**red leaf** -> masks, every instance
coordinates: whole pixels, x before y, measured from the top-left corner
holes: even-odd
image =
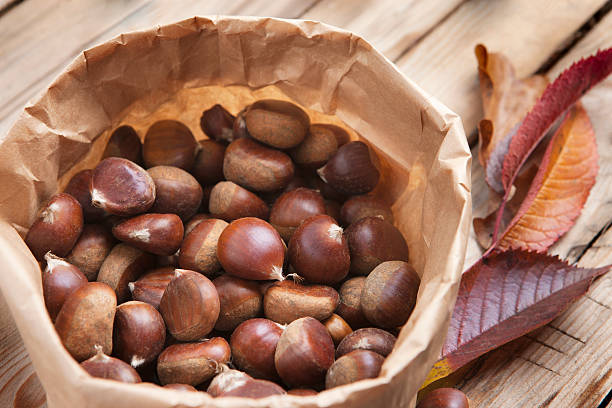
[[[463,274],[448,333],[439,360],[432,370],[425,385],[447,375],[487,352],[498,347],[548,323],[561,313],[573,302],[587,291],[593,279],[611,269],[612,265],[595,269],[573,267],[554,256],[523,251],[508,251],[493,253],[481,259]]]
[[[548,86],[536,104],[523,120],[511,141],[509,150],[504,159],[502,174],[502,180],[504,188],[508,193],[518,172],[527,158],[548,131],[563,114],[588,90],[602,80],[612,72],[612,48],[608,48],[586,59],[582,59],[563,72],[553,83]]]

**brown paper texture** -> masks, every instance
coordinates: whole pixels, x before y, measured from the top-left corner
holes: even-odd
[[[451,314],[462,269],[471,212],[470,191],[470,153],[459,117],[405,78],[387,59],[356,35],[316,22],[242,17],[193,18],[147,31],[125,34],[83,53],[32,103],[28,105],[7,135],[0,140],[0,285],[47,395],[49,407],[153,407],[405,407],[414,405],[416,393],[439,353]],[[178,119],[189,126],[198,139],[206,138],[199,127],[200,112],[220,102],[234,114],[251,101],[266,97],[292,100],[306,109],[314,122],[329,122],[352,128],[351,137],[363,139],[379,153],[384,176],[376,192],[392,204],[397,224],[408,240],[411,260],[422,278],[417,305],[379,377],[330,390],[313,397],[277,396],[256,400],[229,398],[216,400],[203,393],[183,393],[147,384],[129,385],[89,377],[65,351],[46,312],[43,301],[39,266],[22,240],[41,203],[57,192],[76,171],[95,166],[113,128],[130,123],[142,137],[150,124],[161,119]]]

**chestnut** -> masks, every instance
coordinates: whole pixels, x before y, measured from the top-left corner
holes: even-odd
[[[213,378],[206,391],[209,394],[214,397],[218,396],[222,393],[230,391],[235,388],[239,387],[246,383],[254,380],[253,378],[244,372],[232,369],[222,368],[222,371]]]
[[[251,137],[265,144],[278,149],[286,149],[294,147],[300,144],[305,138],[309,128],[310,122],[308,115],[300,108],[296,105],[290,102],[279,100],[259,100],[248,107],[244,115],[246,126]]]
[[[224,270],[228,273],[245,279],[258,280],[283,280],[282,270],[285,256],[285,246],[277,231],[268,223],[258,218],[248,217],[236,220],[229,224],[220,235],[217,248],[217,256]]]
[[[233,361],[236,366],[250,375],[256,378],[274,380],[279,378],[276,369],[274,359],[276,347],[283,330],[282,326],[270,320],[261,318],[253,318],[242,323],[233,331],[230,342]]]
[[[281,324],[287,324],[299,318],[308,316],[313,317],[318,320],[324,320],[330,317],[339,303],[339,296],[336,290],[328,286],[320,285],[303,285],[287,280],[276,283],[268,288],[264,296],[264,313],[267,318]]]
[[[52,320],[55,320],[59,312],[67,297],[79,288],[87,283],[87,279],[81,271],[75,266],[56,256],[49,252],[45,255],[46,267],[43,273],[43,294],[47,310]]]
[[[350,195],[363,194],[373,190],[379,182],[380,174],[370,156],[375,154],[365,143],[358,141],[354,141],[341,146],[333,156],[328,161],[324,166],[317,170],[317,172],[323,181],[342,194]]]
[[[252,138],[248,131],[245,118],[245,114],[248,107],[242,110],[236,115],[232,129],[233,133],[233,139],[227,141],[231,142],[237,139],[242,138]]]
[[[308,186],[313,189],[320,191],[321,195],[326,199],[335,201],[339,203],[343,203],[347,199],[346,195],[337,191],[332,187],[315,174],[307,177]]]
[[[334,345],[332,339],[327,330],[319,321],[311,317],[305,317],[294,321],[288,325],[282,334],[278,342],[275,353],[275,365],[278,373],[283,381],[291,387],[306,386],[317,386],[323,382],[327,371],[334,361]]]
[[[336,351],[336,359],[355,350],[361,349],[375,352],[385,357],[390,354],[395,344],[396,337],[384,330],[376,328],[362,328],[364,329],[359,329],[347,335],[339,344]]]
[[[178,167],[188,171],[193,167],[198,144],[189,128],[180,122],[173,120],[162,120],[153,124],[148,130],[145,136],[143,146],[143,157],[146,168],[163,165]]]
[[[384,362],[384,357],[374,352],[366,350],[355,350],[341,357],[333,363],[327,372],[325,382],[326,389],[328,389],[347,384],[364,379],[377,377]]]
[[[325,164],[337,151],[338,145],[336,137],[332,131],[327,128],[315,124],[311,125],[308,133],[304,140],[296,147],[292,149],[289,153],[293,160],[296,164],[305,168],[310,168],[314,169],[319,168]]]
[[[192,175],[177,167],[167,166],[155,166],[147,170],[155,184],[156,192],[155,202],[148,212],[157,213],[170,213],[178,215],[183,220],[187,220],[193,216],[199,209],[203,196],[203,192],[202,188],[198,182]]]
[[[150,175],[143,168],[132,162],[122,158],[111,157],[103,160],[97,165],[93,171],[90,191],[93,205],[102,209],[111,214],[122,216],[130,216],[145,212],[154,204],[156,190],[154,182]]]
[[[105,354],[110,354],[112,349],[113,323],[117,301],[114,291],[107,285],[99,282],[88,282],[70,294],[66,299],[55,321],[55,328],[63,344],[70,354],[78,361],[83,361],[95,355],[96,351],[94,346],[99,345]]]
[[[194,387],[188,384],[173,383],[171,384],[167,384],[162,387],[165,388],[182,391],[186,391],[197,392],[198,390]]]
[[[289,156],[282,152],[265,146],[251,139],[242,138],[234,141],[226,148],[223,164],[223,173],[226,179],[250,190],[266,192],[283,189],[291,180],[294,175],[294,166]]]
[[[371,195],[360,195],[352,197],[345,202],[342,206],[340,214],[340,221],[345,225],[349,225],[365,217],[378,217],[392,224],[394,219],[393,214],[390,207],[381,200]]]
[[[126,244],[121,243],[115,245],[101,266],[97,277],[97,281],[107,284],[116,292],[117,300],[121,303],[127,299],[129,295],[129,290],[128,283],[134,281],[145,271],[153,267],[155,260],[153,255],[142,251]]]
[[[157,372],[162,385],[173,383],[178,383],[196,386],[210,379],[217,374],[220,368],[220,364],[228,363],[230,359],[230,347],[226,340],[220,337],[216,337],[193,343],[175,344],[168,347],[159,355],[157,366]]]
[[[292,389],[287,391],[287,394],[291,395],[300,396],[311,396],[316,395],[319,393],[316,391],[311,389],[299,388],[295,388],[297,389]]]
[[[185,231],[185,238],[202,220],[213,218],[210,214],[200,213],[193,215],[185,225],[184,229]]]
[[[140,383],[141,379],[139,375],[133,367],[126,363],[116,358],[110,357],[104,353],[102,347],[98,346],[96,354],[90,358],[84,361],[80,365],[90,376],[127,383]]]
[[[360,301],[362,310],[366,318],[376,326],[389,329],[401,326],[406,323],[415,306],[420,282],[420,277],[411,265],[402,261],[388,261],[380,264],[367,276],[362,292]]]
[[[336,138],[337,144],[338,147],[342,146],[350,142],[350,136],[346,130],[339,126],[331,124],[325,123],[311,125],[314,126],[325,129],[332,132]]]
[[[333,284],[340,282],[348,274],[351,263],[348,244],[343,234],[343,229],[337,224],[335,220],[327,215],[317,215],[307,219],[296,229],[289,242],[288,251],[289,262],[298,274],[312,283]]]
[[[333,341],[336,346],[349,334],[352,333],[352,329],[344,319],[338,315],[334,313],[327,319],[323,323],[327,329],[331,336]]]
[[[157,309],[167,286],[174,276],[175,267],[162,267],[153,270],[147,273],[134,282],[130,282],[128,286],[134,300],[145,302],[150,304]]]
[[[40,209],[34,222],[30,228],[25,238],[26,243],[37,260],[41,261],[46,253],[50,251],[59,257],[66,257],[75,244],[81,233],[83,226],[83,213],[80,205],[76,199],[69,194],[61,193],[54,196]]]
[[[357,277],[346,280],[339,289],[340,303],[335,312],[341,317],[354,329],[362,328],[370,325],[361,309],[361,295],[365,281],[365,277]]]
[[[341,204],[333,200],[327,200],[326,198],[325,203],[325,213],[331,217],[338,222],[341,220]]]
[[[219,238],[221,234],[229,224],[222,220],[210,218],[202,221],[186,236],[181,246],[179,257],[179,265],[184,269],[194,270],[200,272],[209,277],[211,277],[218,273],[221,268],[217,255],[217,246]]]
[[[96,280],[101,265],[116,243],[115,239],[105,226],[97,224],[85,224],[79,238],[67,257],[67,261],[79,268],[88,280],[92,281]]]
[[[271,209],[270,216],[270,222],[277,230],[283,239],[288,242],[296,229],[303,221],[312,216],[326,213],[325,203],[319,192],[309,189],[300,187],[283,194],[277,199]]]
[[[352,273],[359,275],[367,275],[379,264],[386,261],[403,261],[407,262],[409,258],[409,251],[405,240],[400,231],[390,223],[378,217],[365,217],[351,224],[346,230],[346,234],[350,251],[350,256],[351,264],[350,269]]]
[[[130,301],[117,306],[114,323],[113,346],[115,355],[135,368],[154,361],[163,349],[166,337],[166,330],[164,322],[159,312],[150,304],[138,301]]]
[[[117,239],[137,248],[147,252],[159,255],[172,255],[179,249],[183,240],[184,230],[181,219],[176,214],[143,214],[118,223],[112,230],[113,234]]]
[[[194,165],[191,172],[200,184],[205,185],[211,185],[223,180],[224,178],[223,169],[223,165],[226,147],[221,143],[211,140],[202,140],[200,143],[200,149],[196,157]]]
[[[267,397],[273,395],[279,395],[286,394],[285,390],[277,384],[273,382],[265,380],[251,380],[239,386],[235,387],[228,391],[220,393],[217,397],[233,397],[254,398],[254,399]]]
[[[102,158],[113,157],[117,157],[124,158],[140,165],[142,164],[142,144],[136,131],[130,125],[124,125],[115,129],[112,134],[103,153]]]
[[[168,329],[174,338],[180,341],[192,341],[200,339],[207,335],[213,329],[219,314],[220,308],[219,298],[216,289],[210,280],[197,272],[187,270],[175,269],[175,276],[167,286],[160,302],[159,308]]]
[[[208,137],[217,141],[224,141],[231,142],[234,138],[232,129],[234,124],[235,117],[222,106],[218,104],[214,104],[210,109],[203,111],[200,121],[200,125],[202,130]]]
[[[233,331],[238,325],[247,320],[258,316],[262,309],[262,297],[258,283],[253,281],[246,280],[226,274],[216,278],[213,281],[219,297],[220,303],[220,311],[219,316],[214,329],[221,331]]]
[[[249,217],[255,217],[263,219],[268,219],[269,209],[266,203],[256,195],[240,186],[232,182],[225,181],[217,184],[213,187],[210,193],[209,206],[209,210],[212,216],[228,221],[232,221],[240,218]]]
[[[93,171],[90,169],[83,170],[75,174],[70,180],[64,190],[64,193],[69,194],[75,198],[79,203],[83,211],[83,215],[85,222],[97,222],[103,220],[106,214],[103,209],[96,207],[92,204],[90,189]]]
[[[417,408],[469,408],[469,401],[465,394],[460,390],[452,388],[438,388],[425,395],[421,401],[417,404]]]

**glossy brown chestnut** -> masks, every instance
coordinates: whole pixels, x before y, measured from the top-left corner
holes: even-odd
[[[326,284],[334,284],[339,282],[347,276],[351,263],[348,243],[344,236],[342,228],[337,224],[335,220],[327,215],[317,215],[307,219],[296,229],[289,242],[288,251],[289,262],[298,274],[310,282]]]
[[[93,169],[91,189],[92,204],[111,214],[122,216],[130,216],[145,212],[152,206],[155,200],[155,183],[148,173],[141,167],[131,161],[121,158],[111,157],[103,160]]]
[[[145,302],[152,305],[157,309],[167,286],[174,276],[175,267],[162,267],[153,270],[140,277],[138,280],[129,283],[128,286],[134,300]]]
[[[335,135],[337,142],[338,147],[342,146],[350,142],[350,136],[346,130],[339,126],[331,124],[316,124],[312,126],[324,128],[330,131]]]
[[[102,158],[113,157],[117,157],[124,158],[140,165],[142,164],[142,144],[136,131],[130,125],[126,125],[118,127],[114,130],[103,153]]]
[[[340,221],[345,225],[349,225],[365,217],[378,217],[392,224],[394,219],[393,214],[390,207],[381,200],[371,195],[361,195],[352,197],[345,202],[342,206],[340,214]]]
[[[220,302],[220,311],[219,316],[214,329],[221,331],[231,331],[244,321],[257,317],[262,312],[262,296],[260,292],[260,288],[257,282],[243,279],[226,274],[216,278],[212,281],[216,288]]]
[[[155,123],[149,128],[144,138],[143,151],[143,157],[146,168],[163,165],[170,166],[174,166],[189,171],[194,163],[197,146],[197,142],[189,128],[180,122],[173,120],[163,120]]]
[[[179,249],[183,240],[184,232],[183,224],[180,218],[174,214],[142,214],[119,223],[114,227],[112,231],[115,238],[143,251],[159,255],[172,255]]]
[[[198,390],[194,387],[190,385],[186,384],[175,383],[171,384],[167,384],[162,387],[165,388],[182,391],[186,391],[197,392]]]
[[[217,248],[217,256],[224,270],[228,273],[245,279],[258,280],[283,280],[282,271],[285,254],[285,246],[277,231],[268,223],[258,218],[248,217],[233,221],[220,235]]]
[[[316,319],[309,317],[304,317],[289,324],[279,339],[275,353],[275,365],[278,373],[283,381],[291,387],[306,386],[316,386],[323,383],[327,369],[334,363],[334,344],[326,328]]]
[[[66,257],[75,244],[81,233],[83,226],[83,215],[81,207],[77,200],[69,194],[61,193],[54,196],[40,209],[34,222],[30,228],[25,238],[26,243],[37,260],[43,260],[45,254],[50,251],[59,257]]]
[[[376,328],[362,328],[364,329],[359,329],[347,335],[339,344],[336,351],[336,359],[355,350],[367,350],[375,352],[385,357],[390,354],[396,341],[396,337],[384,330]]]
[[[325,203],[319,192],[305,188],[297,188],[281,195],[275,202],[271,209],[270,216],[270,222],[277,230],[283,239],[288,242],[296,229],[303,221],[312,216],[321,214],[325,214]]]
[[[297,388],[296,389],[292,389],[287,391],[287,394],[291,395],[300,396],[311,396],[316,395],[319,393],[316,391],[311,389]]]
[[[305,138],[309,128],[310,122],[308,115],[300,108],[295,104],[285,101],[268,99],[270,100],[259,100],[248,107],[244,115],[248,131],[251,137],[267,145],[280,149],[286,149],[294,147],[300,144]]]
[[[49,252],[45,255],[46,267],[43,273],[43,294],[47,310],[52,320],[55,320],[59,312],[67,297],[79,288],[87,283],[87,279],[79,268],[54,255]]]
[[[212,216],[228,221],[232,221],[244,217],[254,217],[263,219],[267,219],[269,214],[269,209],[266,203],[256,195],[234,183],[225,181],[217,184],[211,190],[209,202],[209,210]]]
[[[220,235],[229,224],[223,220],[211,218],[202,221],[186,236],[181,246],[179,257],[179,265],[184,269],[194,270],[200,272],[209,277],[215,276],[221,270],[221,265],[217,257],[217,245]]]
[[[367,275],[379,264],[386,261],[408,261],[409,255],[407,244],[401,232],[391,224],[378,217],[367,217],[359,220],[350,225],[346,231],[350,251],[351,263],[350,272],[359,275]]]
[[[402,261],[388,261],[380,264],[367,276],[361,296],[361,308],[367,319],[376,326],[389,329],[401,326],[406,323],[415,306],[420,282],[420,277],[411,265]]]
[[[261,318],[253,318],[242,323],[233,331],[230,342],[233,361],[236,366],[250,375],[256,378],[272,380],[276,380],[279,378],[275,366],[274,359],[276,347],[283,330],[282,326],[270,320]]]
[[[91,197],[90,189],[93,171],[90,169],[83,170],[75,174],[70,180],[64,190],[64,193],[69,194],[77,199],[83,211],[83,215],[85,222],[99,222],[104,218],[106,214],[104,210],[93,205]]]
[[[450,388],[439,388],[425,395],[423,399],[417,404],[417,408],[469,408],[469,402],[465,394],[458,389]]]
[[[209,214],[202,213],[198,213],[191,217],[187,223],[186,223],[184,228],[185,232],[185,237],[201,222],[206,219],[214,218]]]
[[[223,370],[213,378],[206,391],[210,396],[216,397],[225,392],[228,392],[235,388],[239,387],[247,382],[255,380],[251,376],[241,371],[226,368],[221,369]]]
[[[108,229],[101,225],[97,224],[85,224],[78,240],[67,257],[67,261],[79,268],[89,281],[95,281],[99,270],[104,260],[110,252],[116,243],[116,241]]]
[[[107,285],[97,282],[89,282],[79,288],[67,297],[55,321],[55,328],[66,349],[78,362],[88,359],[96,354],[95,346],[100,345],[104,354],[110,354],[112,349],[113,323],[117,301],[114,291]]]
[[[217,396],[220,397],[236,397],[251,398],[255,399],[260,398],[264,398],[269,396],[286,394],[286,391],[280,386],[273,382],[265,380],[252,380],[234,388],[229,391],[223,392]]]
[[[330,158],[326,164],[317,171],[322,180],[340,193],[348,195],[364,194],[374,189],[379,181],[380,173],[372,161],[370,155],[376,154],[369,149],[365,143],[358,141],[354,141],[346,144],[339,148],[335,154]]]
[[[220,365],[229,362],[231,353],[229,345],[226,340],[220,337],[213,338],[194,343],[175,344],[168,347],[159,355],[157,366],[157,371],[161,384],[180,383],[195,386],[200,384],[210,379],[218,373],[220,369]]]
[[[166,337],[166,330],[164,322],[159,312],[150,304],[138,301],[129,301],[118,306],[115,314],[113,338],[113,346],[115,355],[135,368],[154,361],[163,349]]]
[[[169,166],[156,166],[147,170],[154,182],[156,187],[156,195],[155,202],[148,212],[157,213],[170,213],[178,215],[183,220],[187,220],[193,216],[199,209],[203,196],[203,192],[202,188],[198,182],[192,175],[177,167]]]
[[[265,146],[252,139],[242,138],[234,141],[226,148],[223,165],[223,173],[226,179],[250,190],[266,192],[283,189],[291,180],[294,175],[294,166],[289,156],[282,152]]]
[[[143,272],[152,268],[155,262],[155,257],[151,254],[142,251],[126,244],[122,243],[115,245],[101,266],[96,281],[104,283],[111,287],[115,291],[119,304],[128,299],[129,295],[129,290],[128,283],[136,280]]]
[[[113,380],[126,383],[140,383],[141,379],[139,375],[133,367],[126,363],[116,358],[111,357],[102,352],[102,347],[97,347],[97,353],[92,357],[82,362],[81,367],[91,375],[91,376],[101,378]]]
[[[231,142],[234,138],[232,129],[234,124],[235,117],[222,106],[217,104],[207,110],[203,111],[200,121],[200,125],[203,132],[210,138],[219,141]]]
[[[242,109],[236,116],[233,126],[232,131],[233,129],[233,138],[230,142],[237,139],[242,138],[252,138],[248,131],[245,118],[246,108]]]
[[[349,334],[352,333],[352,329],[344,319],[338,315],[334,313],[327,319],[323,323],[327,329],[331,336],[333,341],[336,346]]]
[[[320,285],[303,285],[287,280],[276,283],[268,288],[264,296],[264,313],[267,318],[281,324],[287,324],[299,318],[309,316],[321,321],[330,317],[339,303],[339,296],[336,290],[328,286]]]
[[[357,277],[346,280],[339,289],[340,303],[336,311],[353,329],[357,329],[369,326],[369,323],[362,311],[360,302],[362,290],[365,283],[365,277]]]
[[[317,169],[324,165],[336,152],[338,148],[337,140],[333,132],[327,128],[312,124],[307,135],[300,145],[294,148],[289,153],[293,160],[296,164],[305,168]]]
[[[329,389],[364,379],[377,377],[384,362],[384,357],[374,352],[366,350],[355,350],[343,356],[334,362],[327,372],[325,383],[326,389]]]
[[[159,308],[169,331],[173,337],[180,341],[193,341],[203,338],[213,329],[219,314],[220,308],[219,298],[216,289],[210,280],[197,272],[187,270],[177,269],[174,277],[168,285],[161,299]]]
[[[194,165],[191,172],[198,182],[204,185],[211,185],[223,180],[224,179],[223,166],[226,146],[220,143],[212,140],[202,140],[200,143],[200,149],[196,157]]]

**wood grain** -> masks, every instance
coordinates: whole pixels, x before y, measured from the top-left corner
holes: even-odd
[[[491,52],[500,51],[511,57],[517,69],[518,77],[525,76],[535,71],[558,49],[573,36],[574,32],[600,8],[605,4],[606,0],[499,0],[492,2],[488,0],[475,0],[464,3],[450,16],[397,61],[399,68],[410,78],[461,116],[467,135],[471,133],[482,116],[482,111],[475,66],[474,47],[479,43],[484,43]]]

